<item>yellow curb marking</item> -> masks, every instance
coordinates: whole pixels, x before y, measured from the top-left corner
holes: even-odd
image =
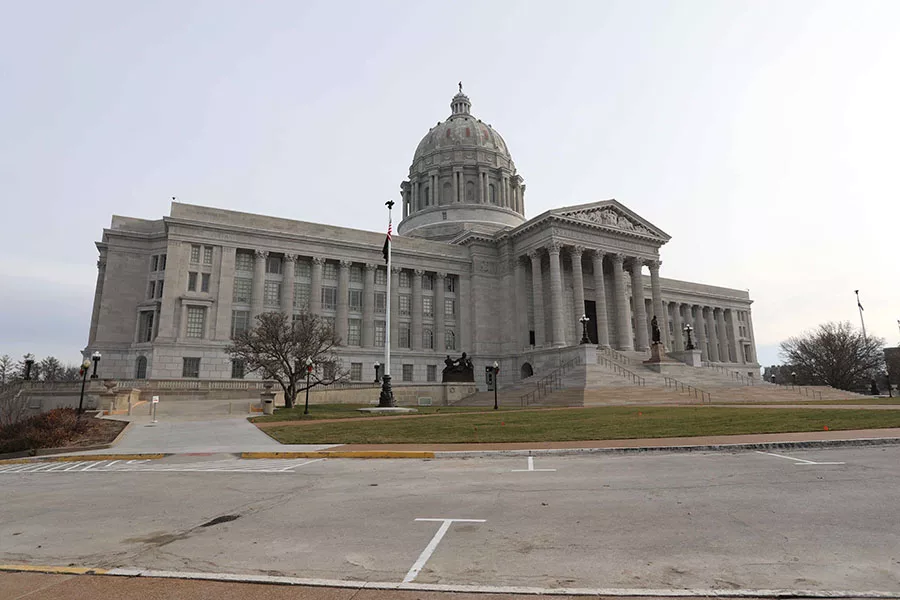
[[[77,575],[94,574],[100,575],[108,573],[107,569],[76,567],[41,566],[39,565],[6,565],[0,564],[0,571],[11,572],[36,572],[54,574],[64,574]]]
[[[417,459],[434,459],[434,452],[428,451],[314,451],[310,452],[241,452],[241,458],[248,459],[269,459],[318,458],[350,458],[373,459],[392,459],[396,458]]]
[[[88,461],[122,460],[145,459],[162,459],[168,455],[160,452],[151,454],[120,454],[86,455],[71,455],[52,457],[40,457],[0,460],[0,464],[19,464],[37,462],[65,462]]]

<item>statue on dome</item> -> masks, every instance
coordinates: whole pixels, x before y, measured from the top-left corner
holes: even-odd
[[[459,87],[459,93],[462,94],[462,82],[460,81],[458,85]]]

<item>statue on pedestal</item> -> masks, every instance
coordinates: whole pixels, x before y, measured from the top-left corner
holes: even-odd
[[[661,337],[660,330],[658,326],[657,317],[654,315],[651,320],[652,340],[653,343],[661,343]]]
[[[474,365],[465,352],[463,352],[460,358],[455,360],[450,358],[448,354],[445,360],[445,367],[442,372],[442,382],[474,382]]]

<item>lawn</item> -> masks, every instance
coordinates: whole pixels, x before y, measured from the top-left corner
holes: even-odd
[[[539,410],[473,414],[454,414],[437,418],[397,419],[362,419],[327,423],[279,426],[263,429],[266,433],[282,443],[435,443],[573,441],[789,432],[856,429],[900,427],[900,411],[782,409],[711,407],[600,407],[568,410]]]
[[[766,404],[773,405],[777,404],[786,405],[900,405],[900,398],[884,398],[875,397],[871,398],[859,398],[840,400],[803,400],[793,401],[755,402],[746,404]]]
[[[361,408],[373,408],[373,404],[318,404],[309,406],[309,415],[303,415],[304,408],[302,404],[289,409],[281,408],[276,410],[273,415],[260,416],[251,418],[251,422],[276,422],[280,421],[363,418],[371,418],[376,419],[385,415],[374,415],[370,413],[362,413],[357,410]],[[413,414],[434,414],[477,412],[491,411],[492,407],[442,406],[432,406],[430,407],[415,407],[418,412]],[[501,410],[513,410],[511,409],[501,408]]]

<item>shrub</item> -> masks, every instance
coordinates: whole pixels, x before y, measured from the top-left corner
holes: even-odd
[[[65,446],[89,432],[96,425],[91,418],[83,416],[79,421],[75,408],[59,408],[20,421],[0,428],[0,453],[15,452],[40,448],[48,448]]]

